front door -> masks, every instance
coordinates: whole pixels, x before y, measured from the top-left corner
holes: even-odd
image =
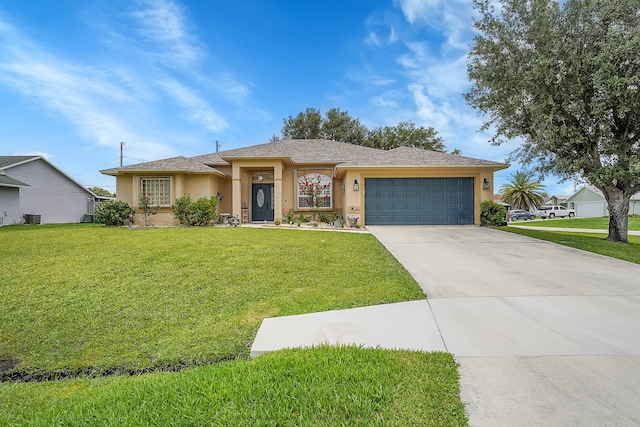
[[[252,184],[252,221],[274,221],[274,214],[272,198],[273,192],[273,184]]]

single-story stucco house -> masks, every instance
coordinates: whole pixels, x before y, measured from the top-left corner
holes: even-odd
[[[324,204],[318,211],[337,211],[345,217],[358,218],[357,224],[480,224],[480,202],[493,199],[493,171],[507,168],[507,164],[409,147],[396,148],[388,151],[329,140],[284,140],[193,157],[176,157],[104,170],[103,174],[115,176],[117,198],[136,208],[141,195],[151,193],[151,204],[162,206],[153,220],[156,225],[175,224],[170,207],[176,198],[188,194],[193,198],[219,196],[218,212],[238,217],[242,223],[281,221],[285,212],[308,214],[305,195],[300,191],[299,182],[309,176],[319,177],[326,186]]]
[[[41,156],[32,155],[30,156],[0,156],[0,225],[8,225],[26,222],[42,224],[51,223],[79,223],[85,215],[93,213],[95,203],[98,197]]]
[[[573,208],[576,212],[576,216],[581,217],[604,217],[609,215],[607,203],[601,191],[596,186],[584,186],[565,200],[569,208]],[[629,214],[640,214],[640,192],[632,195],[630,202]]]

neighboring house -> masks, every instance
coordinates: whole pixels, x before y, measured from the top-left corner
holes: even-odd
[[[545,200],[544,205],[553,206],[562,206],[569,207],[567,203],[567,198],[568,200],[569,196],[563,195],[551,195],[551,196],[546,199],[548,200]]]
[[[609,215],[608,210],[607,203],[601,191],[594,186],[586,186],[581,188],[575,193],[567,199],[567,203],[571,205],[575,210],[578,217],[603,217]],[[632,196],[630,202],[629,214],[640,214],[640,192]]]
[[[274,142],[189,158],[177,157],[100,171],[116,178],[116,196],[136,209],[141,195],[150,195],[151,203],[162,207],[153,222],[159,225],[175,223],[169,208],[176,198],[188,193],[192,198],[220,196],[218,212],[235,216],[243,222],[281,221],[285,212],[308,214],[309,210],[304,193],[300,191],[299,182],[307,176],[319,177],[327,187],[325,204],[318,211],[337,211],[346,217],[357,218],[357,223],[366,225],[389,224],[480,224],[480,202],[493,199],[493,171],[507,168],[506,164],[408,147],[402,147],[386,151],[352,144],[326,140],[283,140]]]
[[[93,214],[92,208],[95,202],[96,196],[41,156],[0,156],[0,225],[16,224],[25,221],[37,223],[79,223],[85,214]]]

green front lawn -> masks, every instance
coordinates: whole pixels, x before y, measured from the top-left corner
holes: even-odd
[[[402,266],[371,235],[341,232],[237,228],[178,228],[132,229],[82,225],[78,226],[21,226],[0,228],[0,293],[3,299],[0,315],[0,373],[6,381],[0,384],[0,425],[438,425],[467,426],[459,395],[457,366],[449,354],[362,349],[353,347],[279,351],[248,361],[249,348],[263,318],[425,298],[422,291]],[[10,379],[49,381],[21,383]]]
[[[402,266],[370,234],[270,229],[230,228],[173,228],[139,229],[76,226],[72,227],[19,227],[0,230],[2,269],[0,273],[0,291],[4,301],[0,316],[0,359],[20,361],[14,369],[26,373],[68,373],[135,372],[148,369],[196,366],[220,361],[246,357],[262,318],[348,308],[424,298],[423,292]]]
[[[635,263],[640,264],[640,236],[628,236],[629,242],[628,244],[609,242],[604,239],[606,236],[602,234],[567,232],[527,229],[508,226],[506,227],[497,227],[498,229],[509,232],[523,235],[595,253]]]
[[[570,218],[551,220],[521,221],[511,224],[514,225],[541,226],[547,227],[568,228],[576,228],[595,229],[608,230],[609,222],[609,217],[601,217],[599,218]],[[629,217],[629,231],[640,231],[640,217]]]
[[[464,408],[459,399],[458,376],[455,362],[450,354],[366,349],[351,347],[334,348],[321,347],[313,349],[284,350],[264,355],[252,361],[235,361],[174,373],[155,373],[131,377],[114,377],[20,384],[7,384],[0,386],[0,425],[67,426],[323,426],[467,426]]]

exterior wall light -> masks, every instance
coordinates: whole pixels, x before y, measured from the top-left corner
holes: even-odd
[[[360,187],[360,186],[357,179],[355,181],[354,179],[353,190],[354,191],[359,191]]]
[[[485,178],[484,177],[482,186],[483,190],[489,190],[490,188],[490,181],[489,181]]]
[[[258,177],[257,176],[259,182],[261,182],[265,179],[264,178],[262,174],[259,174]]]
[[[223,199],[223,194],[221,192],[217,192],[216,197],[219,201],[222,201]]]

